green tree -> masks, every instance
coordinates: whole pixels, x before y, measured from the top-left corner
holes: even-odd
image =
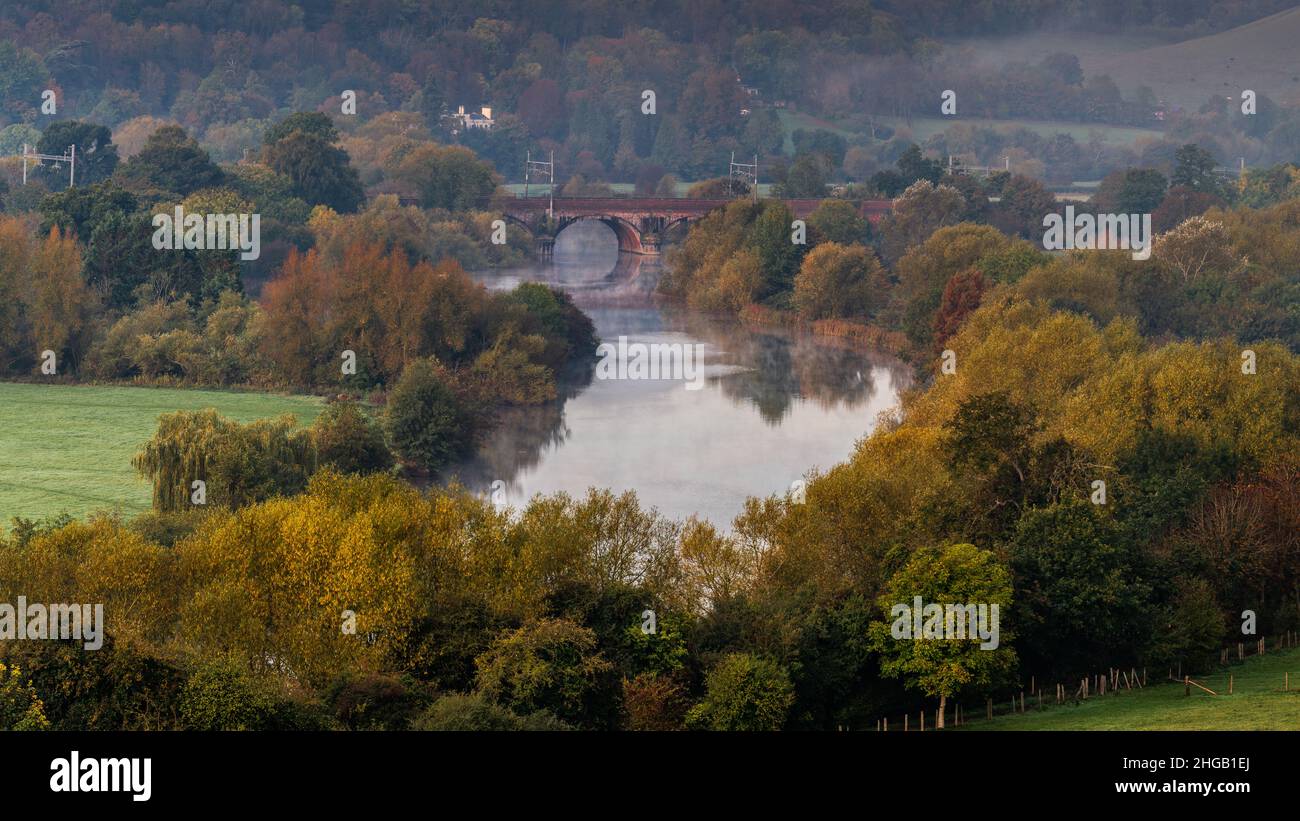
[[[793,288],[793,280],[799,268],[805,248],[791,241],[793,215],[784,203],[769,201],[761,205],[762,211],[748,228],[745,244],[758,255],[762,273],[760,289],[757,295],[759,299],[768,299],[780,294],[788,293]]]
[[[410,465],[423,470],[436,471],[466,453],[473,441],[472,432],[475,426],[434,359],[416,359],[406,366],[389,399],[384,420],[385,431],[396,455]]]
[[[1151,589],[1140,554],[1114,522],[1086,499],[1075,499],[1025,512],[1018,523],[1008,549],[1017,589],[1016,621],[1022,655],[1030,668],[1058,675],[1137,661],[1150,635]]]
[[[422,145],[408,153],[398,166],[396,177],[409,181],[419,191],[421,207],[459,211],[485,207],[497,187],[497,180],[490,164],[480,160],[471,149],[461,146]]]
[[[992,554],[967,543],[947,546],[921,548],[890,578],[885,591],[876,601],[889,620],[873,622],[870,628],[871,645],[881,656],[881,674],[902,680],[909,686],[939,700],[939,725],[942,729],[947,700],[968,687],[985,688],[996,686],[1017,668],[1016,652],[1010,647],[1011,633],[1001,628],[1001,615],[1012,603],[1011,576]],[[957,613],[949,613],[947,605],[964,608],[962,612],[971,617],[968,604],[986,608],[988,623],[980,626],[997,635],[986,640],[971,622],[966,620],[964,636],[951,633],[963,624]],[[915,598],[919,597],[923,604],[923,635],[913,635]]]
[[[500,635],[488,650],[476,659],[478,688],[485,696],[521,715],[546,710],[563,721],[587,728],[613,728],[617,710],[618,681],[612,665],[601,655],[594,632],[570,621],[561,619],[541,619]]]
[[[201,189],[217,187],[223,183],[224,175],[205,150],[179,126],[169,125],[157,129],[147,140],[143,149],[121,166],[117,174],[127,185],[151,188],[184,196]]]
[[[722,659],[707,677],[707,691],[704,700],[690,709],[686,718],[687,728],[720,731],[776,731],[784,727],[795,698],[794,689],[787,671],[772,660],[734,652]]]
[[[154,508],[160,511],[189,510],[195,503],[193,482],[204,481],[204,505],[235,508],[280,495],[290,495],[303,490],[316,465],[316,453],[309,431],[297,430],[292,415],[243,425],[220,416],[214,409],[181,411],[160,416],[158,431],[132,459],[138,473],[153,484]]]
[[[75,168],[77,186],[84,186],[105,180],[112,175],[118,164],[118,155],[109,129],[105,126],[78,121],[68,120],[51,123],[43,132],[36,149],[39,154],[65,155],[73,145],[76,149]],[[68,167],[55,168],[53,163],[46,161],[37,169],[37,175],[51,190],[60,191],[68,187]]]
[[[295,194],[311,205],[324,204],[341,214],[356,211],[365,198],[358,173],[351,165],[348,153],[334,145],[338,134],[327,118],[319,114],[296,114],[268,129],[264,139],[263,159],[274,171],[286,175],[293,184]]]
[[[829,167],[825,158],[818,154],[809,153],[797,157],[788,170],[785,180],[779,187],[780,196],[792,198],[823,198],[826,194],[826,186],[829,180]]]
[[[362,474],[386,471],[393,466],[393,458],[385,442],[381,428],[353,401],[340,401],[331,404],[318,416],[312,428],[320,467],[332,467],[342,473]]]
[[[856,243],[866,244],[870,241],[871,233],[870,223],[866,218],[859,216],[853,204],[845,200],[827,199],[821,203],[808,219],[808,223],[823,239],[844,245]]]
[[[1220,194],[1220,183],[1213,171],[1217,164],[1212,154],[1207,150],[1195,144],[1186,144],[1177,149],[1175,156],[1175,165],[1170,181],[1170,187],[1183,186],[1197,192],[1214,195]]]

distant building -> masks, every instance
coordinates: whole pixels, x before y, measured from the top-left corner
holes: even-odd
[[[470,129],[481,129],[488,130],[492,128],[494,124],[491,106],[482,106],[479,112],[466,112],[464,105],[460,105],[453,117],[459,128]]]

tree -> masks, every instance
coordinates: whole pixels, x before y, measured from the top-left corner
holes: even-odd
[[[445,378],[445,373],[434,359],[426,358],[413,361],[405,368],[389,399],[384,421],[385,431],[396,455],[410,465],[423,470],[436,471],[465,454],[473,443],[474,423]]]
[[[490,165],[480,160],[471,149],[460,146],[421,145],[407,154],[397,168],[396,177],[412,184],[419,193],[421,206],[427,208],[442,208],[455,211],[484,207],[496,189],[497,179]]]
[[[1198,192],[1183,186],[1175,186],[1170,188],[1160,205],[1152,214],[1152,229],[1159,233],[1169,231],[1188,219],[1202,215],[1211,208],[1222,208],[1226,204],[1220,197],[1210,193]]]
[[[823,157],[830,167],[836,168],[843,164],[844,159],[847,149],[847,144],[843,136],[833,132],[820,129],[811,131],[803,129],[795,129],[791,136],[796,156],[807,154],[814,154]]]
[[[899,157],[896,164],[905,189],[919,181],[927,181],[933,185],[938,184],[943,175],[943,167],[939,160],[925,158],[919,146],[913,143]]]
[[[1042,183],[1032,178],[1017,174],[1011,176],[1002,187],[1001,198],[994,208],[991,222],[1004,232],[1032,239],[1041,239],[1044,216],[1056,212],[1057,206],[1054,195],[1044,187]]]
[[[779,187],[781,196],[792,198],[821,198],[825,196],[829,175],[829,166],[824,156],[809,153],[798,156],[790,167],[783,182]]]
[[[1158,170],[1147,168],[1139,168],[1112,172],[1101,183],[1092,201],[1099,212],[1125,214],[1137,214],[1152,213],[1164,198],[1166,190],[1166,179]]]
[[[856,243],[865,244],[870,241],[871,229],[868,219],[859,216],[853,204],[844,200],[828,199],[821,203],[808,219],[808,224],[815,229],[821,238],[844,245]]]
[[[792,298],[793,307],[806,319],[818,319],[852,317],[870,317],[879,306],[886,281],[886,274],[873,253],[860,244],[844,245],[827,241],[818,245],[805,256],[795,280]]]
[[[33,249],[29,264],[31,268],[24,301],[33,340],[40,350],[53,350],[56,354],[60,373],[76,370],[91,342],[92,321],[95,314],[96,300],[81,276],[82,260],[79,247],[72,235],[64,235],[57,227],[51,229],[49,235]]]
[[[48,729],[50,724],[45,715],[43,703],[30,683],[24,684],[21,670],[17,666],[7,667],[4,663],[0,663],[0,731],[28,731]]]
[[[520,715],[545,710],[562,720],[586,728],[612,728],[617,710],[618,684],[612,665],[602,656],[593,631],[567,620],[543,618],[499,635],[488,650],[476,659],[478,688],[486,697]]]
[[[897,261],[913,246],[921,244],[940,228],[958,223],[966,206],[965,201],[960,192],[949,186],[943,185],[935,186],[924,179],[909,186],[895,202],[893,211],[884,217],[881,224],[881,233],[883,237],[883,257],[889,262]]]
[[[52,123],[44,130],[36,148],[37,153],[56,155],[65,155],[73,145],[76,149],[76,186],[84,186],[105,180],[112,175],[117,166],[118,156],[110,131],[106,126],[68,120]],[[37,176],[42,179],[51,190],[60,191],[68,187],[68,168],[56,168],[44,161],[37,171]]]
[[[939,308],[935,315],[933,336],[936,347],[942,346],[960,327],[965,318],[977,309],[988,286],[979,268],[968,268],[953,275],[944,288]]]
[[[263,160],[275,171],[287,175],[294,187],[294,192],[310,205],[325,204],[337,212],[346,213],[354,212],[365,199],[357,170],[352,167],[347,153],[334,145],[338,133],[324,114],[294,114],[269,129],[264,138]]]
[[[1234,253],[1230,236],[1223,223],[1196,216],[1185,221],[1172,230],[1155,237],[1152,255],[1156,261],[1170,270],[1181,284],[1190,285],[1199,279],[1209,276],[1228,277],[1236,273],[1246,265],[1246,261]]]
[[[204,505],[237,508],[280,495],[289,495],[302,491],[316,466],[316,452],[309,432],[297,429],[292,415],[242,425],[219,415],[214,409],[198,411],[180,411],[160,416],[158,430],[131,461],[140,475],[152,483],[154,508],[159,511],[189,510],[195,503],[193,482],[204,481]]]
[[[938,728],[943,729],[947,700],[968,687],[991,688],[1015,671],[1018,657],[1010,645],[1013,635],[1001,627],[1001,614],[1012,605],[1012,577],[992,553],[966,543],[939,547],[923,547],[916,551],[902,568],[891,577],[877,604],[889,620],[873,622],[869,629],[872,647],[880,654],[882,675],[902,679],[907,686],[939,700]],[[922,603],[923,635],[912,635],[916,615],[912,611],[918,596]],[[977,625],[968,606],[975,605],[985,622]],[[905,637],[900,637],[899,625],[906,625]],[[961,608],[961,614],[950,612],[949,607]],[[963,621],[964,633],[954,634]],[[939,610],[937,618],[931,607]]]
[[[353,401],[340,401],[329,405],[317,418],[312,427],[319,465],[323,467],[332,467],[342,473],[362,474],[387,471],[393,464],[393,458],[386,445],[380,427]]]
[[[760,300],[790,292],[805,249],[791,241],[793,215],[783,202],[769,201],[761,204],[761,211],[748,228],[745,244],[757,254],[762,271],[761,286],[757,295]]]
[[[224,178],[224,174],[192,137],[188,136],[179,125],[166,125],[156,130],[147,140],[142,150],[122,165],[117,175],[129,185],[151,188],[184,196],[201,189],[219,186]]]
[[[1209,151],[1195,144],[1186,144],[1177,149],[1175,156],[1175,165],[1169,184],[1173,187],[1182,186],[1199,193],[1218,195],[1221,187],[1220,182],[1214,172],[1217,163]]]
[[[707,693],[704,699],[687,713],[686,722],[688,729],[759,732],[780,730],[785,724],[795,696],[787,671],[772,660],[741,653],[732,653],[723,658],[709,674],[707,680]]]
[[[1025,512],[1018,523],[1008,548],[1018,596],[1015,616],[1021,652],[1031,669],[1063,674],[1137,660],[1151,632],[1151,587],[1138,550],[1126,540],[1120,529],[1095,505],[1081,498]]]

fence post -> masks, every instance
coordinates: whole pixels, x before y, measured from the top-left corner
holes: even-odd
[[[1233,694],[1234,679],[1232,673],[1229,676],[1229,681],[1228,694],[1231,695]]]
[[[1190,679],[1189,675],[1184,677],[1185,691],[1185,696],[1190,696]]]

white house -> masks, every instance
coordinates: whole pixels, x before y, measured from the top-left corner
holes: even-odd
[[[468,129],[491,129],[494,124],[491,106],[482,106],[479,112],[466,112],[464,105],[460,105],[453,117],[460,127]]]

